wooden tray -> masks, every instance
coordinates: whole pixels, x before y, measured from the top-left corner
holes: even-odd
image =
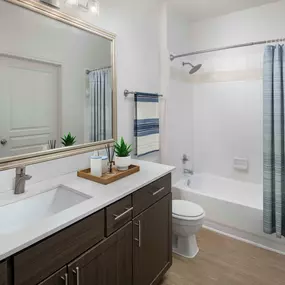
[[[90,168],[78,171],[77,174],[77,176],[83,178],[102,184],[107,185],[116,181],[120,179],[128,176],[135,173],[140,171],[140,167],[136,165],[130,165],[128,170],[123,171],[119,171],[115,168],[117,167],[113,167],[113,171],[112,174],[108,173],[102,175],[104,176],[100,177],[94,176],[90,173],[91,169]]]

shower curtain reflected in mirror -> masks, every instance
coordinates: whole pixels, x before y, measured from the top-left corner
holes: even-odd
[[[285,192],[284,165],[285,161],[284,154],[284,107],[285,67],[285,49],[283,45],[269,46],[265,47],[264,62],[264,94],[263,103],[264,107],[263,122],[264,126],[263,153],[263,157],[264,163],[263,168],[264,206],[263,210],[264,216],[264,232],[269,234],[276,233],[277,237],[285,236]]]
[[[112,75],[111,68],[104,68],[106,69],[101,69],[90,72],[88,76],[89,80],[90,99],[91,109],[90,139],[90,141],[98,141],[107,140],[112,138],[112,81]]]

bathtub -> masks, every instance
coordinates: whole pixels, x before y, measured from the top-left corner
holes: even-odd
[[[185,177],[179,181],[174,185],[172,190],[174,198],[187,200],[198,204],[203,207],[206,213],[205,223],[204,227],[232,237],[238,239],[254,244],[261,247],[285,254],[285,239],[278,239],[273,235],[268,235],[263,233],[263,192],[261,184],[248,183],[206,174],[196,174],[190,177]],[[190,178],[190,184],[188,181]]]

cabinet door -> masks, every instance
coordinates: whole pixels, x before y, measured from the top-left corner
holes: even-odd
[[[68,283],[68,278],[67,269],[65,266],[64,268],[58,271],[48,278],[42,282],[37,285],[67,285]]]
[[[155,204],[146,210],[140,215],[134,219],[133,224],[134,238],[133,247],[134,269],[134,285],[144,285],[157,284],[172,264],[172,198],[171,193],[166,196]]]
[[[7,262],[5,261],[1,263],[0,264],[0,285],[8,285],[8,280],[7,276],[8,276]]]
[[[88,251],[68,266],[69,280],[69,285],[132,285],[132,221],[121,229]]]

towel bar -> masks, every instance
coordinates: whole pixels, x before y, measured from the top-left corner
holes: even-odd
[[[134,95],[139,92],[134,91],[130,91],[126,89],[124,92],[124,96],[127,97],[129,97],[127,96],[131,94]],[[160,94],[156,94],[157,96],[162,97],[164,96]]]

